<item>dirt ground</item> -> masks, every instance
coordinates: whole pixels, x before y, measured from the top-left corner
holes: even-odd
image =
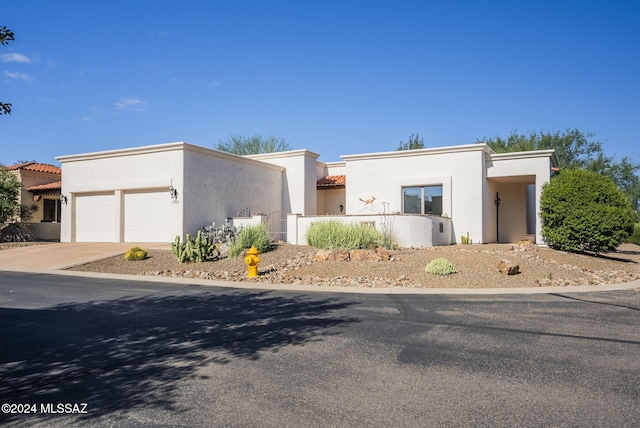
[[[623,244],[614,252],[596,256],[567,253],[533,245],[501,244],[458,245],[415,249],[401,249],[393,251],[389,260],[377,261],[314,261],[317,250],[311,247],[282,244],[275,246],[271,251],[260,254],[259,278],[248,278],[244,258],[214,260],[201,263],[179,263],[171,251],[150,251],[147,259],[140,261],[126,261],[122,255],[71,268],[71,270],[142,275],[226,280],[232,281],[363,287],[477,288],[492,288],[593,285],[621,283],[640,279],[640,246],[632,244]],[[424,272],[426,264],[437,257],[447,258],[459,272],[445,277]],[[510,264],[519,266],[519,275],[505,275],[499,271],[498,265],[502,259]]]

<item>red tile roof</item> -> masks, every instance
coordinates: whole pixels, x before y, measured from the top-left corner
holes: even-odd
[[[331,176],[326,176],[322,178],[317,181],[317,187],[338,187],[346,185],[346,175],[335,175]]]
[[[34,162],[27,162],[18,164],[7,167],[8,170],[24,170],[49,173],[61,174],[61,168],[53,165]]]
[[[28,191],[36,193],[36,192],[40,193],[48,191],[60,191],[61,189],[62,182],[58,181],[54,182],[32,186],[26,189]]]

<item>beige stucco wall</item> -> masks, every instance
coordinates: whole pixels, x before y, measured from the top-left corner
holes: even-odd
[[[318,205],[316,210],[318,215],[341,215],[346,211],[345,192],[345,188],[328,188],[326,189],[318,189],[317,194],[317,201]],[[340,212],[339,206],[343,205],[343,211]]]
[[[30,187],[59,181],[61,178],[60,174],[55,174],[43,172],[23,170],[13,171],[20,179],[21,183],[20,196],[20,203],[24,205],[30,206],[34,204],[39,208],[28,222],[33,223],[38,223],[43,220],[44,204],[43,199],[59,199],[56,197],[48,196],[44,196],[37,201],[33,200],[33,194],[25,189]]]
[[[526,184],[535,184],[535,213],[536,243],[544,243],[541,233],[541,221],[539,216],[540,208],[540,198],[544,184],[549,182],[551,175],[551,167],[557,166],[554,150],[541,150],[539,151],[493,154],[486,160],[487,166],[486,172],[487,182],[492,183],[493,188],[487,199],[495,200],[495,191],[499,191],[501,196],[500,214],[500,241],[506,241],[502,237],[503,230],[514,242],[522,239],[522,233],[516,233],[515,228],[526,231]],[[514,198],[512,202],[504,201],[501,190],[506,183],[519,184],[517,192],[514,188],[504,189]],[[492,223],[495,223],[495,205],[491,206],[486,204],[487,212],[493,211]],[[495,241],[495,226],[493,226],[493,236],[492,240]],[[510,206],[504,204],[511,204],[511,210],[506,209]],[[513,204],[518,204],[517,209]],[[502,230],[505,224],[506,229]],[[486,217],[490,217],[489,213]]]

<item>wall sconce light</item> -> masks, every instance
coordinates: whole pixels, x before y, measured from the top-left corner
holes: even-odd
[[[176,200],[177,200],[178,196],[178,191],[172,185],[169,190],[170,190],[170,193],[171,199]]]
[[[67,196],[63,195],[65,194],[60,194],[60,200],[62,204],[67,205],[68,200]]]
[[[340,204],[339,206],[339,210],[342,215],[344,208],[343,204]]]

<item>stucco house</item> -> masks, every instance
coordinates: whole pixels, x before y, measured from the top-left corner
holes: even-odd
[[[328,219],[350,222],[364,222],[391,234],[397,244],[404,247],[453,244],[468,234],[473,243],[514,242],[527,238],[542,242],[539,212],[539,203],[542,186],[549,181],[557,162],[553,150],[496,154],[487,145],[479,144],[342,156],[342,161],[326,163],[318,160],[319,155],[306,149],[247,156],[239,156],[182,142],[58,157],[63,172],[61,242],[167,242],[215,222],[218,226],[226,221],[241,224],[265,222],[276,238],[295,244],[306,244],[305,233],[311,223]]]
[[[61,186],[61,168],[53,165],[32,161],[9,166],[5,168],[15,174],[21,184],[19,200],[22,205],[30,206],[35,204],[38,209],[30,220],[26,221],[35,237],[40,240],[58,240],[60,236],[61,206],[60,196]]]

